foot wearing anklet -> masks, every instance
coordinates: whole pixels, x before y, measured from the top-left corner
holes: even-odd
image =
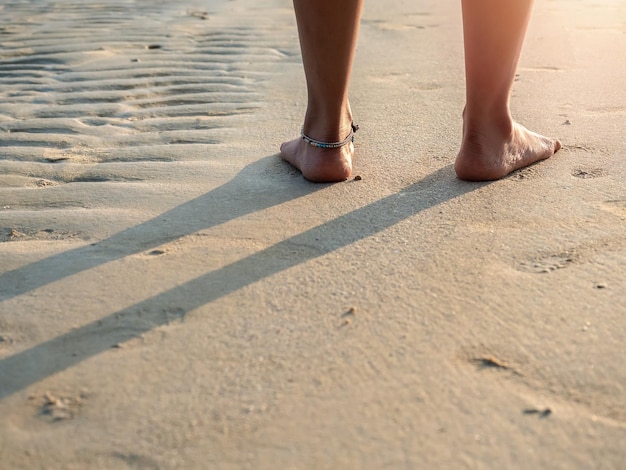
[[[300,137],[282,144],[280,154],[282,158],[301,171],[303,176],[307,179],[314,182],[334,182],[343,181],[350,177],[352,169],[352,160],[354,152],[354,134],[358,129],[358,125],[352,124],[350,132],[346,138],[338,142],[324,142],[311,138],[302,131]]]

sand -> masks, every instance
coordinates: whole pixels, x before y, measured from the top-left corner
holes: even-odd
[[[313,185],[277,156],[278,145],[298,133],[306,99],[293,14],[288,0],[180,1],[12,1],[0,5],[0,468],[22,469],[283,469],[482,468],[621,469],[626,461],[626,184],[626,124],[626,12],[621,1],[539,1],[536,8],[513,96],[514,115],[531,128],[561,138],[565,148],[554,158],[497,182],[477,184],[456,180],[452,167],[459,140],[464,92],[459,4],[452,2],[390,0],[366,4],[353,80],[352,105],[359,130],[354,180],[332,185]]]

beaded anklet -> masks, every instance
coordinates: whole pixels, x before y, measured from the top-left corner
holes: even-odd
[[[344,146],[349,143],[354,141],[354,136],[355,132],[359,129],[359,126],[353,123],[351,125],[351,130],[348,136],[343,140],[339,142],[328,143],[320,141],[313,139],[305,134],[303,128],[301,131],[301,136],[304,141],[316,147],[325,149],[332,148],[338,148]]]

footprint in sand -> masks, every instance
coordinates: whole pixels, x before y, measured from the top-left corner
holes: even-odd
[[[75,418],[81,411],[88,396],[85,390],[78,393],[70,394],[66,393],[62,394],[50,392],[45,392],[41,397],[33,396],[30,399],[35,402],[38,410],[37,417],[49,423],[58,422]]]
[[[607,176],[608,172],[601,168],[575,168],[571,174],[575,177],[581,179],[593,179]]]
[[[561,253],[559,254],[553,254],[526,261],[519,264],[516,268],[518,271],[537,274],[544,273],[548,273],[569,267],[576,261],[575,256],[571,253]]]

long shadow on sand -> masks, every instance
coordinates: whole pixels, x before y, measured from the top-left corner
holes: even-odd
[[[396,193],[294,236],[229,265],[198,277],[188,282],[0,361],[0,400],[46,377],[70,367],[111,347],[166,323],[169,319],[163,313],[164,305],[181,315],[267,277],[324,255],[380,232],[424,210],[477,189],[485,184],[459,182],[454,176],[452,166],[447,166]],[[0,276],[0,301],[19,295],[49,283],[110,261],[152,248],[172,240],[287,201],[310,194],[325,186],[311,184],[278,171],[283,177],[271,176],[279,163],[275,157],[267,157],[246,167],[234,179],[222,186],[140,225],[125,230],[92,246],[78,248],[53,256]],[[142,321],[129,332],[124,319],[139,312]]]
[[[118,259],[155,248],[161,245],[204,229],[208,229],[245,215],[269,208],[312,193],[325,187],[308,182],[299,177],[291,177],[280,169],[286,165],[275,156],[269,156],[261,159],[245,167],[229,182],[217,188],[138,225],[126,229],[96,243],[63,252],[0,275],[0,302],[16,297],[48,284]]]

